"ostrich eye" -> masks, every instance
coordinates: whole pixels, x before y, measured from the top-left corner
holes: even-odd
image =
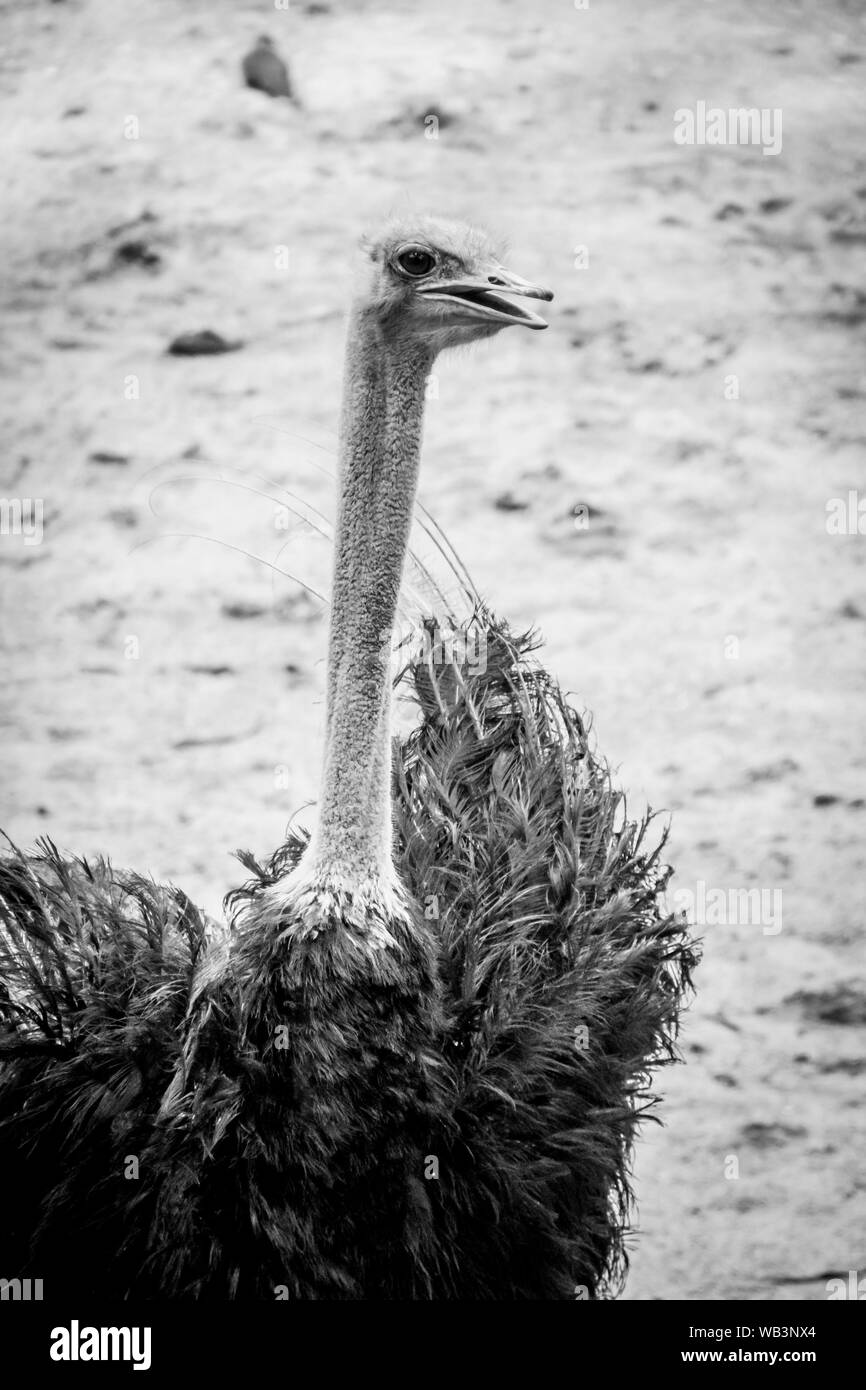
[[[419,278],[429,273],[435,267],[436,259],[432,253],[422,246],[412,246],[403,249],[396,258],[396,264],[403,273],[412,278]]]

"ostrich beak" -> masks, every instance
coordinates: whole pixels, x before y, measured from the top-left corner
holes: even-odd
[[[502,324],[522,325],[534,329],[542,329],[548,326],[547,321],[523,306],[513,304],[505,295],[549,301],[553,299],[552,291],[532,284],[493,261],[477,273],[449,281],[436,281],[420,289],[426,298],[458,304],[468,310],[470,320],[487,319]]]

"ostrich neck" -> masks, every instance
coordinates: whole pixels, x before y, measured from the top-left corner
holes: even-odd
[[[356,891],[369,884],[393,883],[391,808],[391,641],[416,492],[426,380],[434,355],[420,346],[389,342],[375,317],[356,306],[350,321],[345,367],[339,460],[339,501],[335,541],[327,683],[326,745],[318,824],[309,849],[316,879]]]

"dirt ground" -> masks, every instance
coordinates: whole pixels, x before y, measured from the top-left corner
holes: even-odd
[[[662,1075],[664,1129],[650,1125],[635,1160],[639,1206],[628,1299],[825,1299],[831,1275],[866,1274],[864,855],[866,545],[855,512],[866,492],[863,249],[866,238],[866,19],[862,2],[641,0],[512,2],[244,4],[224,0],[68,1],[0,5],[5,202],[2,232],[2,496],[43,500],[43,535],[0,534],[3,676],[1,825],[22,846],[46,833],[67,850],[110,857],[178,883],[212,911],[239,875],[233,849],[271,850],[292,813],[315,797],[321,738],[325,604],[270,564],[325,592],[330,562],[320,511],[330,517],[343,327],[358,233],[391,212],[430,211],[476,219],[510,238],[509,264],[556,290],[547,334],[511,334],[439,365],[428,417],[421,494],[498,612],[545,635],[544,663],[593,715],[597,740],[639,811],[647,802],[669,814],[678,905],[693,906],[706,942],[697,995],[681,1039],[687,1064]],[[783,147],[676,144],[673,112],[697,104],[782,111]],[[273,101],[240,85],[239,58],[264,31],[288,59],[300,102]],[[175,336],[208,328],[242,344],[224,356],[169,356]],[[844,534],[827,527],[834,498],[846,503]]]

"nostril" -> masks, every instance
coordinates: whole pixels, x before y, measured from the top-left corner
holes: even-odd
[[[506,287],[506,282],[499,278],[492,275],[488,277],[488,282],[493,285],[497,286]]]

